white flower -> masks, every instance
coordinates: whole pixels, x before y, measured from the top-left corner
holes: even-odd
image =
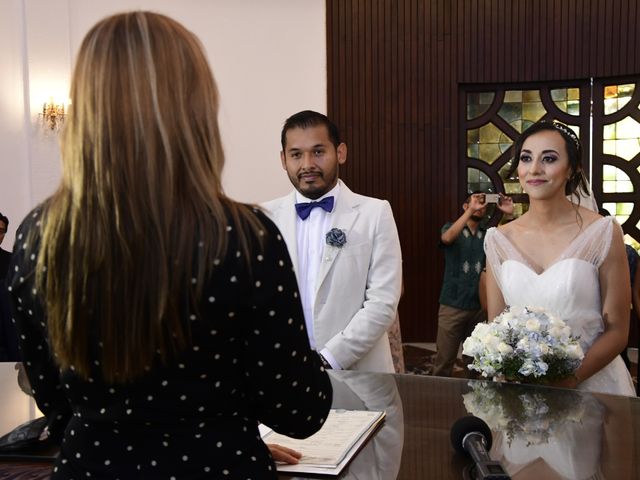
[[[573,344],[567,345],[564,349],[568,357],[572,359],[576,359],[581,360],[584,356],[584,354],[580,344],[575,343],[577,344]]]
[[[549,334],[553,337],[557,339],[560,339],[564,337],[564,330],[562,327],[556,326],[552,326],[548,331]]]
[[[477,338],[480,337],[484,337],[491,329],[489,325],[489,324],[482,322],[483,323],[478,323],[474,329],[473,333],[472,335]]]
[[[519,340],[516,345],[516,348],[525,352],[529,352],[531,348],[529,338],[526,337]]]
[[[531,318],[526,321],[525,325],[528,330],[536,332],[540,331],[540,322],[535,318]]]
[[[473,336],[470,336],[464,341],[463,346],[463,351],[467,353],[464,353],[469,356],[474,356],[481,353],[484,349],[484,346],[480,340]]]
[[[499,352],[504,355],[507,354],[511,353],[513,352],[513,348],[504,342],[500,342],[497,347]]]
[[[491,351],[495,351],[497,347],[500,342],[500,338],[494,334],[493,333],[489,333],[481,337],[481,341],[484,345],[487,350]]]
[[[506,311],[500,316],[502,321],[507,322],[508,322],[514,318],[514,314],[510,311]]]
[[[553,327],[562,327],[566,324],[563,321],[555,316],[551,316],[550,319],[550,325]]]

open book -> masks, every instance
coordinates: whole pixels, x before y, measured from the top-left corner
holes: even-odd
[[[306,439],[296,439],[279,434],[272,430],[261,427],[262,440],[266,443],[274,443],[294,449],[302,453],[302,457],[297,465],[277,464],[277,469],[282,472],[315,473],[330,475],[338,475],[371,436],[382,422],[385,416],[385,411],[373,411],[332,409],[329,414],[321,430]]]

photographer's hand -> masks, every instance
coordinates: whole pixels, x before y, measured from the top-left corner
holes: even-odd
[[[510,196],[500,193],[500,199],[501,201],[497,204],[497,208],[502,211],[505,215],[510,216],[514,213],[514,205],[513,200]]]
[[[486,201],[485,194],[481,193],[477,194],[472,194],[468,204],[468,209],[473,213],[483,209],[486,205]]]

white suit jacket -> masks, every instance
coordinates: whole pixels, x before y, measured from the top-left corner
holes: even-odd
[[[341,185],[336,204],[330,216],[330,228],[342,229],[346,235],[346,242],[341,248],[325,244],[316,284],[313,329],[318,351],[326,347],[344,369],[385,372],[394,372],[387,331],[394,320],[401,291],[402,266],[400,245],[397,230],[390,205],[387,201],[355,194],[340,179]],[[279,228],[287,245],[295,271],[298,277],[298,259],[296,229],[295,190],[288,195],[262,204],[265,211]]]

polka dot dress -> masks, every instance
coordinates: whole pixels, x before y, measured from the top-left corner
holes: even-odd
[[[317,356],[309,347],[295,278],[285,244],[275,225],[260,212],[255,213],[263,224],[264,249],[251,254],[249,269],[238,246],[233,223],[227,227],[230,242],[226,257],[214,261],[203,291],[198,312],[184,311],[184,321],[190,324],[193,343],[170,364],[147,366],[147,375],[131,384],[107,384],[102,380],[99,355],[95,355],[91,376],[86,380],[76,375],[73,368],[60,372],[53,361],[47,338],[46,317],[34,285],[34,270],[37,258],[39,214],[37,209],[26,218],[17,233],[9,279],[10,295],[22,353],[38,406],[50,419],[54,436],[58,429],[63,436],[59,457],[54,465],[53,479],[180,479],[185,478],[260,479],[276,478],[275,466],[267,448],[260,439],[257,424],[261,422],[288,436],[305,437],[320,429],[333,400],[330,381]],[[98,339],[89,351],[99,352],[100,343]],[[197,287],[197,278],[190,281]]]

